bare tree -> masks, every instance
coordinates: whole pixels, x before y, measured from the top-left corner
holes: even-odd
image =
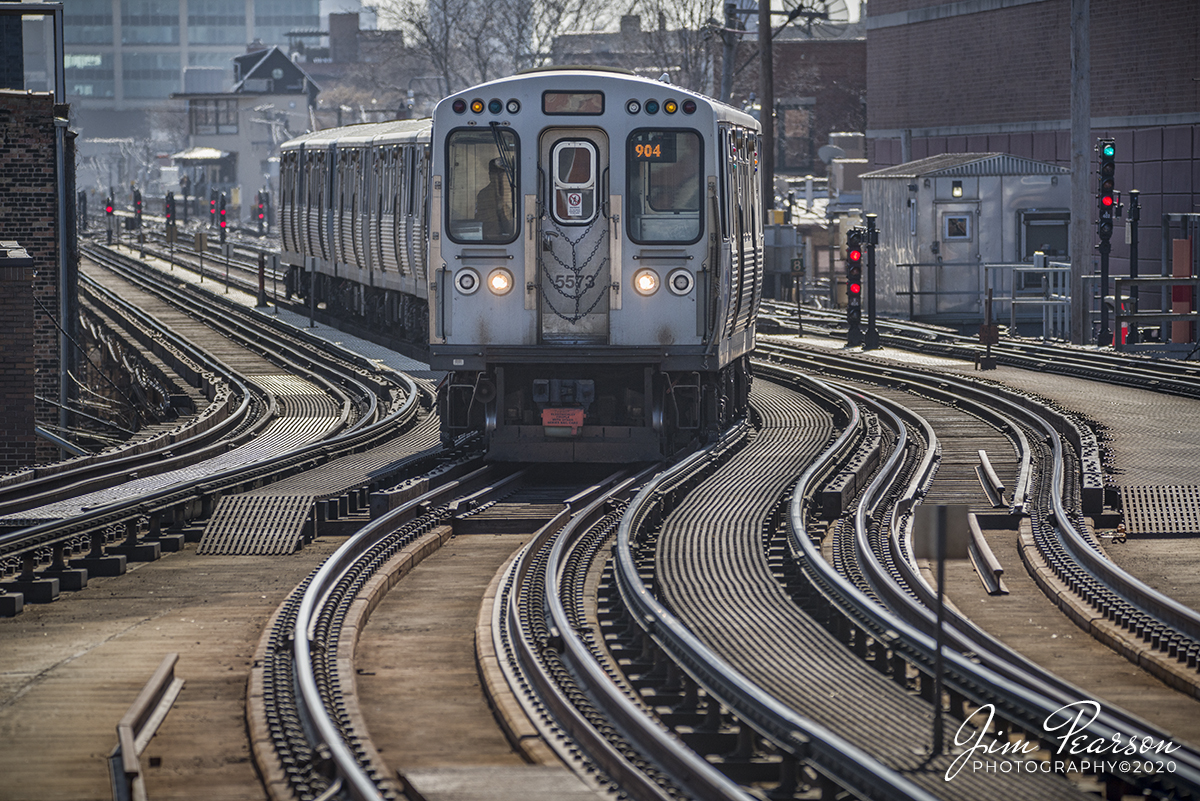
[[[714,91],[713,82],[714,47],[711,30],[714,22],[723,17],[723,0],[636,0],[636,8],[651,24],[651,29],[645,33],[645,43],[665,73],[669,74],[673,82],[688,89],[712,95]]]
[[[503,77],[525,68],[543,65],[549,61],[551,44],[555,35],[564,30],[592,29],[609,9],[588,0],[387,0],[380,8],[381,19],[404,29],[433,72],[441,77],[447,92],[451,93],[474,84]]]

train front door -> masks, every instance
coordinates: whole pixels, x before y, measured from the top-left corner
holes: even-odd
[[[609,332],[609,291],[612,272],[609,241],[609,217],[606,213],[609,150],[607,138],[603,132],[593,129],[553,129],[543,134],[539,145],[539,173],[542,202],[538,227],[539,325],[541,341],[550,344],[586,344],[607,343]]]

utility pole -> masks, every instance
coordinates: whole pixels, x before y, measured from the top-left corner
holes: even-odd
[[[723,48],[722,61],[722,74],[720,92],[718,99],[725,103],[729,103],[731,98],[733,77],[737,47],[740,34],[736,32],[739,27],[736,3],[727,1],[724,5],[724,29],[722,33]]]
[[[760,149],[760,160],[765,209],[774,209],[774,155],[775,143],[773,110],[774,104],[771,11],[771,0],[759,0],[758,27],[758,34],[760,54],[760,121],[762,132],[762,143]]]
[[[1071,169],[1072,179],[1070,239],[1069,243],[1071,266],[1071,343],[1082,344],[1091,337],[1084,330],[1090,298],[1085,297],[1083,277],[1085,270],[1090,271],[1092,245],[1091,206],[1089,202],[1091,135],[1090,98],[1090,39],[1089,32],[1090,0],[1070,0],[1071,39]]]

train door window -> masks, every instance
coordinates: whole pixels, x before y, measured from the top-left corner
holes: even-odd
[[[596,197],[597,151],[595,145],[585,140],[564,140],[554,144],[551,155],[554,197],[552,213],[556,221],[563,224],[588,224],[596,217]]]
[[[463,129],[454,131],[447,137],[446,170],[446,193],[448,233],[453,241],[463,243],[478,242],[505,244],[515,239],[519,231],[517,208],[519,192],[517,169],[519,156],[516,132],[495,126],[485,130]]]
[[[702,230],[700,207],[702,176],[702,148],[699,134],[693,131],[679,130],[638,130],[629,137],[627,155],[629,237],[636,243],[666,243],[689,244],[698,240]]]

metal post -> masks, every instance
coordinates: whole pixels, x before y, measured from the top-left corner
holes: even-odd
[[[945,505],[938,505],[936,512],[937,588],[936,606],[937,620],[935,667],[933,700],[934,706],[932,748],[933,756],[941,755],[944,749],[942,724],[943,640],[944,607],[943,596],[945,573],[944,565],[946,553],[947,521],[947,511]]]
[[[1097,339],[1097,346],[1112,345],[1112,334],[1109,327],[1109,318],[1106,300],[1109,280],[1109,257],[1111,249],[1111,241],[1103,236],[1099,244],[1100,262],[1100,285],[1099,289],[1100,309],[1100,329]]]
[[[876,265],[875,260],[876,250],[875,246],[878,235],[876,224],[877,214],[865,214],[867,246],[866,252],[867,258],[867,274],[866,278],[867,296],[867,309],[868,323],[863,346],[863,350],[870,350],[879,348],[879,336],[876,323]]]
[[[316,283],[316,275],[315,262],[310,267],[310,318],[309,327],[314,329],[315,325],[316,295],[315,289]]]
[[[225,294],[229,294],[230,282],[230,244],[225,244],[223,248],[225,263]]]
[[[736,4],[732,2],[727,2],[724,7],[725,13],[725,29],[722,35],[723,46],[722,63],[722,75],[719,99],[723,102],[728,103],[731,96],[734,65],[739,34],[734,32],[737,28]]]
[[[1091,164],[1090,52],[1089,24],[1090,0],[1070,0],[1071,48],[1071,93],[1070,98],[1071,120],[1071,220],[1069,249],[1071,264],[1071,341],[1077,344],[1086,343],[1085,323],[1087,316],[1083,276],[1089,270],[1093,227],[1089,224],[1092,205],[1089,201],[1089,187],[1093,186]]]
[[[1130,204],[1128,220],[1130,234],[1129,251],[1129,272],[1130,278],[1135,279],[1139,277],[1139,233],[1140,207],[1140,190],[1133,189],[1129,191],[1130,199]],[[1131,284],[1130,291],[1130,304],[1129,313],[1136,315],[1138,311],[1139,290],[1136,284]],[[1128,344],[1137,344],[1139,340],[1139,331],[1136,319],[1132,319],[1129,324],[1127,340]]]
[[[265,254],[260,252],[258,256],[258,297],[256,305],[259,307],[264,307],[267,305],[265,293]]]
[[[760,155],[765,209],[774,209],[774,153],[775,143],[774,120],[773,55],[771,21],[771,3],[764,0],[760,0],[758,18],[758,36],[760,52],[760,121],[762,133],[762,143]]]

